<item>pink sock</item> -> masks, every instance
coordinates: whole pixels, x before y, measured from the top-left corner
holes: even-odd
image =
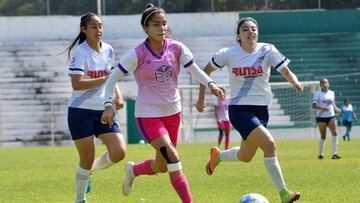
[[[230,136],[225,136],[225,150],[228,149],[230,141]]]
[[[183,203],[192,203],[192,199],[190,191],[189,186],[187,179],[185,175],[181,175],[179,176],[178,176],[171,178],[171,183],[174,189],[175,189]]]
[[[154,161],[154,159],[152,158],[148,159],[143,161],[143,162],[135,164],[133,168],[133,171],[135,176],[144,175],[152,175],[156,174],[151,170],[150,164],[151,166],[152,161]]]

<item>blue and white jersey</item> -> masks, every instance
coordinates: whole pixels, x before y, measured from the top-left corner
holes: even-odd
[[[102,46],[100,52],[98,52],[91,48],[86,41],[85,41],[73,49],[71,60],[69,66],[69,75],[83,75],[83,78],[86,79],[97,78],[105,76],[111,73],[111,69],[113,65],[114,57],[115,56],[113,48],[108,44],[101,42]],[[86,109],[97,110],[104,110],[104,106],[105,84],[103,84],[94,88],[85,90],[77,91],[73,90],[73,91],[68,104],[69,107]]]
[[[230,105],[271,105],[272,94],[269,82],[271,67],[275,68],[279,72],[285,67],[287,66],[290,61],[277,50],[274,45],[266,43],[257,43],[255,50],[251,53],[246,52],[238,43],[232,47],[222,49],[213,56],[210,63],[213,68],[217,69],[226,66],[229,70],[231,93]]]
[[[335,115],[334,107],[333,105],[335,101],[335,95],[333,91],[329,90],[326,92],[319,90],[313,95],[313,103],[315,103],[320,107],[324,107],[330,109],[329,111],[325,111],[318,109],[316,109],[316,117],[320,117],[325,118],[334,117]]]
[[[352,121],[352,115],[354,110],[352,104],[348,104],[346,107],[346,105],[342,105],[341,108],[342,116],[342,120],[351,121]]]

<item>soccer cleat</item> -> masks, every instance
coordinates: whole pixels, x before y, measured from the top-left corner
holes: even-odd
[[[280,191],[280,193],[281,203],[291,203],[296,201],[300,199],[300,196],[301,194],[297,192],[291,192],[289,191],[285,188]]]
[[[346,136],[344,136],[346,135],[342,136],[344,141],[346,141]]]
[[[320,158],[320,160],[324,158],[324,156],[323,155],[319,155],[318,158],[319,160]]]
[[[335,153],[332,157],[332,159],[341,159],[341,157],[336,154]]]
[[[207,164],[206,165],[206,171],[208,175],[212,175],[214,171],[216,166],[219,164],[220,160],[220,149],[217,147],[212,147],[210,151],[210,158]]]
[[[81,200],[79,201],[75,202],[77,203],[87,203],[87,201],[85,200]]]
[[[86,193],[90,193],[92,189],[91,181],[90,176],[87,183],[86,192]]]
[[[127,162],[125,165],[125,178],[122,187],[122,191],[123,195],[127,196],[131,193],[134,183],[136,177],[135,176],[133,171],[134,163],[135,162]]]

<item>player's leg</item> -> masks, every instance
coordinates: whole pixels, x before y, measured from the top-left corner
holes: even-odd
[[[84,201],[86,202],[85,193],[86,193],[90,175],[91,175],[91,169],[94,159],[95,154],[94,137],[90,136],[91,137],[87,137],[80,139],[74,141],[79,154],[80,160],[79,166],[77,166],[76,171],[76,198],[75,202],[79,202]]]
[[[347,140],[350,141],[351,137],[352,122],[353,121],[348,121],[348,131]]]
[[[219,148],[223,139],[224,133],[223,125],[221,121],[217,121],[217,127],[219,132],[218,137],[217,144],[218,142],[218,146]]]
[[[124,136],[120,133],[107,133],[99,135],[99,137],[106,146],[107,147],[107,151],[105,152],[99,157],[95,160],[92,167],[92,171],[95,171],[107,168],[113,165],[114,164],[119,162],[124,159],[126,150],[126,146]]]
[[[281,201],[286,203],[295,201],[300,198],[300,193],[288,191],[284,180],[279,162],[277,158],[276,151],[276,145],[274,140],[269,131],[265,127],[261,125],[252,131],[248,137],[247,142],[251,143],[255,146],[259,146],[263,150],[264,154],[264,164],[268,173],[272,180],[276,188],[280,195]]]
[[[332,135],[332,159],[338,159],[342,158],[338,155],[337,151],[338,149],[338,144],[337,127],[337,122],[335,118],[333,118],[329,121],[328,126]]]
[[[230,130],[231,126],[230,125],[230,121],[224,121],[224,125],[225,139],[225,147],[224,147],[226,151],[229,147],[230,143]]]
[[[154,169],[161,170],[164,166],[158,164],[163,164],[165,159],[165,165],[169,174],[170,180],[173,187],[178,194],[183,203],[188,203],[192,202],[192,200],[188,182],[187,179],[182,170],[182,165],[177,151],[175,147],[171,142],[169,136],[162,136],[152,142],[151,145],[157,150],[157,154],[161,153],[162,158],[155,160]]]
[[[326,137],[326,131],[327,123],[325,122],[317,122],[318,127],[320,135],[319,145],[318,156],[319,159],[323,159],[324,157],[324,148]]]

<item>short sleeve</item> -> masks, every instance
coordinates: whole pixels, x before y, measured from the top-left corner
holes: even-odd
[[[220,50],[211,58],[210,64],[214,69],[218,69],[224,67],[226,64],[226,55],[225,55],[227,48],[224,48]]]
[[[131,49],[122,55],[117,65],[117,69],[118,67],[122,73],[123,72],[126,75],[130,72],[134,71],[136,68],[138,64],[138,61],[135,49]]]
[[[180,64],[186,68],[190,66],[194,63],[193,55],[191,51],[190,51],[188,47],[181,43],[180,42],[181,50],[182,50],[180,58]]]
[[[75,49],[73,53],[72,52],[71,60],[69,66],[69,75],[84,75],[85,58],[78,49]]]
[[[270,62],[270,65],[274,68],[279,72],[285,67],[289,64],[290,60],[283,55],[274,45],[270,45],[270,49],[266,56],[267,56]]]

